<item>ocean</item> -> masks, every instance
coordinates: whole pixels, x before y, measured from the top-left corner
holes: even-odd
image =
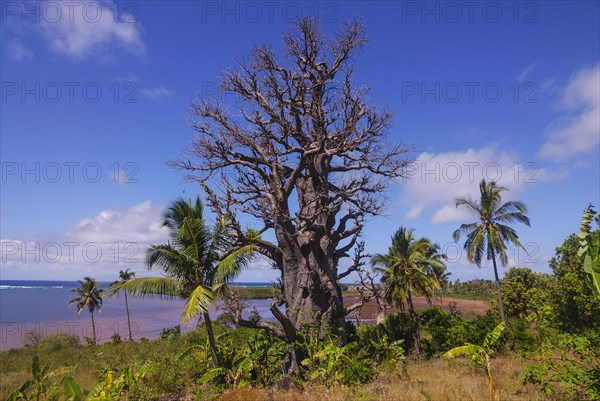
[[[83,343],[86,336],[92,338],[92,326],[89,312],[85,309],[78,314],[75,305],[68,307],[68,303],[75,295],[70,291],[79,286],[77,281],[44,281],[0,280],[0,351],[25,345],[26,333],[33,331],[44,337],[59,333],[63,333],[78,336]],[[162,329],[181,324],[181,315],[186,301],[179,299],[161,299],[157,297],[136,298],[128,297],[133,339],[139,339],[143,337],[151,339],[159,336]],[[102,313],[94,313],[98,342],[109,342],[114,333],[118,333],[123,340],[128,339],[127,318],[123,294],[111,298],[107,294],[103,300]],[[267,319],[270,315],[269,309],[271,300],[251,300],[245,313],[249,314],[254,307]],[[270,283],[235,283],[236,286],[270,286]],[[214,305],[211,309],[211,316],[215,317],[222,312]],[[183,331],[192,330],[195,326],[195,322],[182,327]],[[107,287],[108,283],[103,283],[103,287]]]

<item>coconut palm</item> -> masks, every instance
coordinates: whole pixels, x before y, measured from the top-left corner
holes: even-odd
[[[149,269],[155,266],[161,267],[167,277],[134,278],[121,284],[116,288],[122,289],[134,296],[158,295],[162,297],[179,297],[188,299],[181,318],[184,324],[200,315],[204,320],[210,345],[212,361],[215,366],[220,366],[214,333],[208,308],[219,297],[225,294],[227,283],[236,276],[249,261],[252,254],[252,245],[234,249],[231,239],[229,219],[225,215],[211,231],[204,216],[204,208],[198,196],[194,203],[180,199],[175,201],[163,214],[163,226],[169,230],[170,239],[169,243],[149,246],[146,256],[146,264]]]
[[[503,304],[496,258],[498,257],[503,267],[508,263],[507,244],[512,243],[525,250],[523,246],[519,241],[516,231],[506,224],[517,222],[530,225],[529,219],[526,215],[527,209],[524,203],[517,201],[510,201],[502,203],[501,193],[508,189],[498,185],[494,181],[488,182],[484,179],[479,183],[480,195],[480,201],[475,201],[470,196],[455,198],[456,207],[465,206],[478,217],[479,221],[467,224],[462,224],[453,234],[454,239],[457,243],[463,234],[467,236],[464,246],[469,261],[480,267],[485,253],[487,261],[492,260],[494,272],[500,313],[502,320],[506,325],[506,319]]]
[[[122,291],[119,285],[135,277],[135,272],[130,271],[130,269],[126,269],[125,271],[121,270],[119,273],[120,280],[115,281],[110,284],[111,289],[110,296],[114,296]],[[128,301],[127,292],[123,290],[125,300],[128,328],[129,336],[129,340],[133,342],[132,335],[130,318],[130,314],[128,306]]]
[[[449,278],[451,273],[447,271],[444,263],[435,263],[430,266],[430,272],[435,278],[438,284],[434,290],[431,297],[427,297],[430,306],[434,305],[433,304],[433,298],[447,287],[449,283]],[[447,255],[441,253],[441,249],[439,244],[435,243],[429,249],[427,256],[428,259],[443,261],[447,260]],[[440,305],[442,304],[442,297],[443,296],[439,295]]]
[[[398,306],[406,298],[413,327],[413,335],[416,355],[421,355],[422,351],[418,321],[412,298],[413,293],[423,294],[428,300],[439,286],[435,270],[444,270],[445,266],[442,260],[444,256],[439,253],[439,249],[426,238],[415,239],[414,230],[400,227],[392,238],[392,243],[387,254],[378,254],[373,257],[372,262],[374,266],[383,266],[377,270],[382,273],[382,281],[386,289],[386,300],[395,302]]]
[[[94,317],[94,312],[102,313],[102,301],[104,297],[104,289],[100,288],[101,283],[90,277],[85,277],[84,280],[79,280],[80,287],[71,290],[71,292],[77,294],[76,298],[69,301],[68,305],[77,304],[77,312],[80,313],[85,307],[90,312],[93,332],[93,342],[95,345],[97,341]]]

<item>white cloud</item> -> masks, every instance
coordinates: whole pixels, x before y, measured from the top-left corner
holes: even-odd
[[[164,229],[161,226],[161,218],[162,208],[152,205],[151,201],[146,201],[126,209],[108,209],[91,218],[85,218],[81,220],[73,227],[66,232],[68,236],[83,242],[96,242],[101,243],[124,242],[147,243],[160,241],[166,238]]]
[[[530,74],[534,72],[537,66],[536,64],[531,64],[524,68],[521,72],[516,78],[517,82],[522,83]]]
[[[411,206],[405,217],[410,220],[416,220],[427,208],[434,208],[431,224],[442,224],[462,220],[469,217],[467,210],[463,208],[457,209],[454,204],[454,198],[461,196],[470,196],[476,200],[479,194],[478,183],[483,179],[496,181],[501,185],[509,189],[507,196],[513,197],[523,193],[527,186],[535,185],[540,182],[564,178],[566,174],[562,172],[554,172],[541,168],[534,163],[520,160],[517,153],[499,150],[497,146],[493,145],[478,149],[471,149],[456,152],[430,153],[424,152],[419,155],[410,172],[411,177],[403,187],[402,202]]]
[[[9,58],[16,61],[26,61],[30,60],[34,58],[34,53],[26,48],[20,41],[15,39],[10,41],[6,44],[5,50]]]
[[[56,7],[61,7],[60,16],[56,21],[43,18],[39,25],[44,38],[53,52],[77,60],[82,60],[97,56],[104,61],[111,60],[115,57],[112,52],[114,47],[118,47],[127,52],[139,56],[145,55],[145,46],[141,37],[141,24],[136,21],[124,21],[116,15],[114,10],[97,1],[85,2],[85,6],[73,7],[74,11],[70,9],[71,5],[66,2],[56,2]]]
[[[128,267],[143,273],[145,269],[144,265],[145,251],[151,243],[162,243],[168,240],[167,230],[161,226],[163,207],[146,201],[128,208],[114,208],[105,210],[92,217],[82,219],[62,232],[43,235],[36,239],[0,239],[2,266],[0,271],[2,275],[19,276],[54,278],[72,278],[89,274],[98,277],[114,277],[118,271]]]
[[[543,144],[538,153],[538,156],[558,162],[571,158],[580,156],[597,151],[600,144],[600,64],[593,67],[585,67],[576,72],[570,79],[562,94],[560,108],[568,114],[553,122],[546,128],[547,141]]]
[[[165,100],[169,98],[173,95],[173,92],[163,86],[141,89],[140,92],[142,95],[152,100],[160,101]]]

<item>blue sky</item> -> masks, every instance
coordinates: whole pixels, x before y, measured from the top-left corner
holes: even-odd
[[[1,5],[0,153],[2,164],[0,203],[1,279],[78,279],[86,275],[109,281],[125,266],[148,275],[141,262],[146,245],[166,240],[159,226],[161,210],[174,198],[199,195],[200,189],[165,164],[187,147],[194,133],[187,125],[189,102],[199,96],[223,96],[215,91],[220,72],[248,55],[253,43],[268,42],[280,48],[282,34],[297,14],[318,16],[326,32],[333,32],[340,22],[356,16],[365,20],[370,44],[353,58],[357,83],[372,86],[371,103],[396,110],[390,141],[401,140],[414,145],[416,161],[409,181],[390,187],[387,214],[369,221],[364,233],[368,252],[384,252],[394,231],[401,225],[417,228],[417,233],[440,243],[451,258],[448,264],[453,279],[492,278],[491,268],[471,266],[450,237],[457,226],[473,217],[453,207],[454,196],[477,194],[477,182],[482,178],[497,179],[510,190],[505,199],[521,199],[528,205],[532,227],[516,227],[530,254],[511,252],[511,264],[548,272],[547,262],[566,235],[577,230],[581,213],[588,203],[600,204],[599,166],[600,162],[600,7],[597,1],[479,2],[349,1],[345,2],[85,1],[77,4],[66,1],[27,2],[2,0]],[[242,274],[240,281],[269,281],[277,275],[259,260]],[[228,94],[224,99],[235,107],[236,98]]]

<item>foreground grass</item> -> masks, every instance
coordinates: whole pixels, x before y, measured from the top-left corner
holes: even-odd
[[[360,387],[349,388],[341,387],[329,388],[307,384],[303,389],[287,391],[249,388],[229,391],[223,394],[218,400],[225,401],[259,400],[288,401],[432,401],[478,401],[490,399],[486,374],[479,368],[474,368],[465,363],[448,363],[439,358],[427,361],[409,361],[405,368],[398,368],[383,372],[373,381]],[[522,385],[520,378],[527,361],[516,357],[509,356],[495,359],[493,369],[496,382],[496,400],[519,401],[553,400],[558,399],[541,393],[538,387],[531,385]]]
[[[92,347],[77,345],[66,337],[51,337],[36,346],[3,352],[0,358],[0,398],[4,399],[13,389],[29,378],[29,372],[32,355],[39,354],[42,361],[50,359],[52,368],[67,366],[75,367],[73,375],[83,388],[91,389],[102,368],[110,367],[118,371],[128,364],[142,364],[151,360],[157,367],[156,371],[145,378],[132,400],[231,400],[334,401],[358,400],[371,401],[446,400],[489,400],[487,377],[482,367],[473,367],[465,361],[445,362],[440,356],[429,360],[408,360],[402,365],[379,373],[376,379],[362,386],[329,388],[313,383],[302,383],[290,390],[274,388],[244,388],[216,394],[198,384],[197,380],[208,367],[208,359],[200,352],[191,357],[179,358],[181,352],[191,344],[204,344],[205,338],[202,330],[171,338],[139,342],[110,343]],[[496,385],[496,400],[551,400],[556,399],[542,394],[537,386],[521,384],[521,375],[528,360],[509,354],[493,360],[493,369]],[[240,338],[248,334],[240,331]],[[224,333],[220,327],[218,335]],[[59,399],[57,391],[54,399]]]

